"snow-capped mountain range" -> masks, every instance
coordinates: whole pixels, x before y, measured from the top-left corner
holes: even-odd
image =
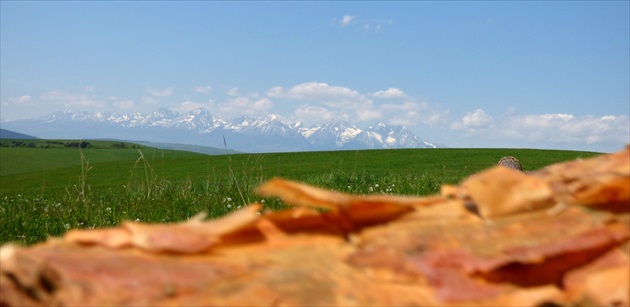
[[[1,128],[46,138],[98,139],[103,138],[169,143],[190,144],[232,149],[245,152],[267,152],[304,151],[403,148],[436,148],[434,144],[419,138],[404,126],[388,125],[382,122],[364,129],[348,122],[324,123],[317,126],[305,126],[301,123],[292,123],[284,122],[274,115],[262,117],[252,117],[244,116],[228,120],[218,118],[203,107],[183,114],[163,107],[148,114],[137,113],[129,114],[93,112],[75,112],[68,110],[51,114],[40,118],[3,122]]]

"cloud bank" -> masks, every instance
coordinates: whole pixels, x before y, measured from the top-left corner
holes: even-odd
[[[97,99],[95,95],[91,94],[86,94],[72,93],[65,91],[61,91],[53,90],[41,94],[40,97],[42,103],[53,103],[56,105],[62,106],[65,108],[98,108],[103,107],[104,104]]]
[[[174,91],[175,90],[171,87],[168,87],[163,89],[153,88],[148,88],[147,90],[151,95],[161,97],[169,97],[173,95]]]
[[[495,118],[489,115],[482,109],[477,109],[467,113],[463,117],[451,124],[450,129],[461,131],[464,136],[474,137],[500,144],[506,142],[523,144],[523,147],[540,148],[550,147],[555,148],[596,148],[601,145],[601,149],[607,148],[611,150],[620,149],[626,144],[630,143],[630,121],[628,115],[609,115],[599,116],[589,115],[579,116],[562,113],[538,114],[508,114]]]
[[[449,110],[439,110],[426,103],[422,103],[406,96],[402,90],[395,88],[390,88],[373,92],[369,94],[363,94],[356,90],[347,87],[331,85],[319,82],[308,82],[298,84],[286,89],[279,86],[271,88],[267,93],[268,97],[282,101],[280,104],[299,103],[294,112],[289,115],[290,119],[308,124],[324,121],[338,121],[351,120],[363,123],[368,122],[383,121],[393,124],[407,125],[414,124],[422,124],[433,125],[438,123]]]

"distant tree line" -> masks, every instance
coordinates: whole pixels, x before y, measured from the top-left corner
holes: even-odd
[[[53,140],[30,140],[8,139],[0,139],[0,147],[16,147],[39,148],[79,148],[83,149],[90,148],[97,148],[104,149],[102,148],[125,149],[132,149],[143,148],[140,145],[121,142],[106,143],[100,144],[92,144],[87,141],[75,141]]]
[[[91,147],[91,144],[89,142],[83,141],[81,142],[69,142],[64,144],[64,147],[74,148],[72,147],[80,148],[86,148]]]
[[[30,142],[18,140],[2,140],[0,143],[0,147],[26,147],[33,148],[37,147],[36,143],[34,142]]]
[[[56,148],[60,147],[73,148],[91,148],[92,146],[89,142],[85,141],[78,142],[56,141],[51,140],[41,141],[35,141],[13,140],[2,140],[0,143],[0,147],[16,147],[39,148]]]
[[[112,148],[121,149],[127,148],[127,144],[126,144],[123,142],[119,142],[112,144]]]
[[[35,147],[35,143],[31,142],[17,141],[18,140],[12,141],[7,141],[3,140],[0,144],[0,146],[5,147]]]

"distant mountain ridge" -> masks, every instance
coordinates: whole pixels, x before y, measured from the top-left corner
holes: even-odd
[[[301,123],[286,123],[274,115],[259,117],[242,116],[229,120],[218,118],[203,107],[183,114],[163,107],[147,114],[136,113],[124,114],[113,112],[74,112],[69,110],[54,113],[40,118],[3,122],[2,127],[44,138],[70,138],[79,139],[100,138],[133,139],[151,142],[188,144],[230,149],[246,152],[320,151],[329,150],[404,148],[434,148],[438,146],[419,138],[404,126],[381,123],[362,129],[347,121],[310,126],[305,126]]]
[[[0,139],[38,139],[38,138],[33,136],[16,132],[4,129],[0,129]]]

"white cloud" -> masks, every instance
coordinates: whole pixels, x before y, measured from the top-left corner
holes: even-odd
[[[111,96],[107,98],[112,102],[115,107],[119,109],[126,110],[133,109],[136,105],[134,101],[129,99],[123,99],[116,96]]]
[[[149,96],[145,96],[141,98],[141,102],[144,104],[150,104],[154,105],[158,103],[159,101],[159,100],[153,97]]]
[[[188,101],[188,100],[183,102],[179,105],[174,107],[175,110],[181,113],[185,113],[191,111],[201,108],[208,108],[212,106],[213,106],[213,104],[211,100],[210,102],[206,104],[198,102],[192,101]]]
[[[238,87],[234,87],[229,90],[228,90],[227,94],[230,96],[236,97],[240,95],[240,91],[239,91]]]
[[[425,102],[421,103],[410,99],[400,103],[387,103],[378,107],[383,117],[390,124],[410,126],[414,126],[420,124],[431,126],[435,126],[445,122],[449,111],[437,109]]]
[[[373,28],[376,32],[380,32],[384,31],[385,27],[392,25],[394,23],[393,20],[373,20],[371,24]]]
[[[493,122],[493,118],[486,113],[483,109],[476,109],[475,111],[469,112],[460,120],[452,124],[450,128],[456,129],[470,130],[469,129],[475,130],[479,129],[488,128],[492,126]]]
[[[277,86],[272,88],[267,91],[267,96],[277,98],[286,98],[284,91],[284,90],[281,86]]]
[[[522,118],[522,124],[524,128],[533,127],[547,127],[556,124],[560,122],[566,122],[574,119],[574,116],[569,114],[542,114],[540,115],[527,115]]]
[[[32,104],[33,102],[33,100],[31,96],[29,95],[23,95],[21,96],[16,97],[9,99],[10,103],[17,105],[25,105]]]
[[[208,93],[212,92],[212,87],[209,85],[205,85],[203,86],[197,86],[193,88],[193,91],[197,93],[204,94],[210,94]]]
[[[355,18],[355,16],[348,15],[344,15],[340,21],[339,20],[339,25],[342,27],[348,26]]]
[[[356,118],[360,121],[364,121],[364,122],[382,119],[384,117],[382,112],[379,110],[367,108],[363,108],[361,109],[357,109],[356,112]]]
[[[310,118],[305,117],[307,113],[313,113],[317,114],[328,121],[345,120],[349,117],[357,118],[360,120],[370,120],[378,116],[373,109],[374,107],[370,99],[355,90],[346,87],[338,86],[332,86],[326,83],[312,82],[308,82],[299,84],[287,89],[278,86],[270,89],[267,93],[267,96],[278,99],[308,101],[310,104],[304,105],[294,112],[292,116],[297,121],[307,123],[311,122]]]
[[[304,123],[308,125],[313,124],[320,124],[323,122],[328,122],[332,121],[337,120],[335,112],[328,109],[320,106],[308,105],[302,105],[296,109],[293,116],[296,120]]]
[[[273,102],[270,100],[266,98],[261,98],[263,99],[259,99],[255,100],[253,104],[254,110],[257,110],[266,111],[272,108],[273,106]]]
[[[502,117],[494,119],[480,109],[467,114],[462,119],[451,125],[451,129],[463,130],[465,136],[476,136],[486,140],[491,140],[498,146],[502,144],[519,144],[523,147],[538,148],[547,148],[600,149],[609,148],[620,149],[630,141],[630,122],[627,115],[607,115],[598,117],[593,115],[577,116],[570,114],[559,113],[522,115],[509,113]]]
[[[94,92],[96,89],[95,85],[88,85],[90,86],[86,86],[84,89],[85,92]]]
[[[345,28],[351,26],[354,28],[361,29],[367,31],[381,32],[385,30],[386,27],[392,25],[394,22],[390,19],[372,19],[370,20],[362,19],[352,15],[344,15],[341,19],[337,21],[335,17],[334,21],[334,25],[340,28]]]
[[[208,108],[213,113],[220,117],[228,119],[244,115],[255,116],[262,116],[268,114],[271,109],[273,108],[274,104],[269,98],[258,98],[258,94],[254,93],[246,96],[237,96],[222,102],[217,103],[211,100],[206,104],[198,103],[190,101],[186,101],[181,107],[187,110],[195,109],[201,107]]]
[[[49,101],[67,108],[74,107],[101,107],[104,105],[100,101],[96,100],[96,96],[92,95],[71,93],[64,91],[50,91],[44,93],[40,95],[40,98],[45,101]]]
[[[339,86],[333,86],[326,83],[308,82],[299,84],[287,89],[278,86],[270,89],[267,94],[270,98],[306,101],[310,103],[300,106],[292,115],[293,120],[308,123],[312,122],[311,117],[321,118],[319,121],[338,121],[350,119],[354,122],[364,122],[384,121],[391,124],[406,125],[435,125],[443,122],[448,111],[437,110],[426,103],[417,102],[407,97],[402,90],[394,87],[366,95],[350,88]],[[375,97],[385,99],[408,98],[401,102],[389,102],[378,105],[368,97]]]
[[[593,144],[601,142],[617,142],[621,146],[628,142],[628,137],[630,134],[630,125],[628,116],[619,116],[609,115],[598,117],[590,115],[578,117],[568,114],[542,114],[538,115],[513,116],[503,124],[511,131],[510,135],[516,138],[522,139],[534,142],[547,142],[551,141],[558,142],[580,143]]]
[[[221,114],[230,117],[238,116],[243,115],[254,115],[259,116],[266,113],[274,105],[269,99],[265,98],[255,100],[249,97],[245,96],[239,96],[225,102],[218,104],[218,109]]]
[[[268,91],[267,96],[275,98],[281,98],[305,100],[336,99],[345,98],[359,99],[363,97],[356,91],[345,87],[335,86],[331,86],[326,83],[310,82],[309,82],[296,85],[291,88],[286,90],[279,86],[273,88]]]
[[[404,98],[405,94],[400,89],[396,88],[388,88],[390,89],[378,91],[370,94],[371,96],[379,98],[391,99],[392,98]]]
[[[147,90],[151,95],[161,97],[169,97],[173,95],[174,91],[175,90],[171,87],[168,87],[164,89],[152,88],[148,88]]]
[[[134,101],[130,100],[119,100],[114,102],[114,106],[120,109],[126,110],[131,109],[135,106],[135,105]]]
[[[327,83],[309,82],[293,86],[292,88],[284,89],[278,86],[270,89],[266,95],[273,98],[309,101],[319,104],[323,104],[334,109],[351,110],[372,108],[372,101],[365,96],[356,91],[346,87],[328,85]]]

